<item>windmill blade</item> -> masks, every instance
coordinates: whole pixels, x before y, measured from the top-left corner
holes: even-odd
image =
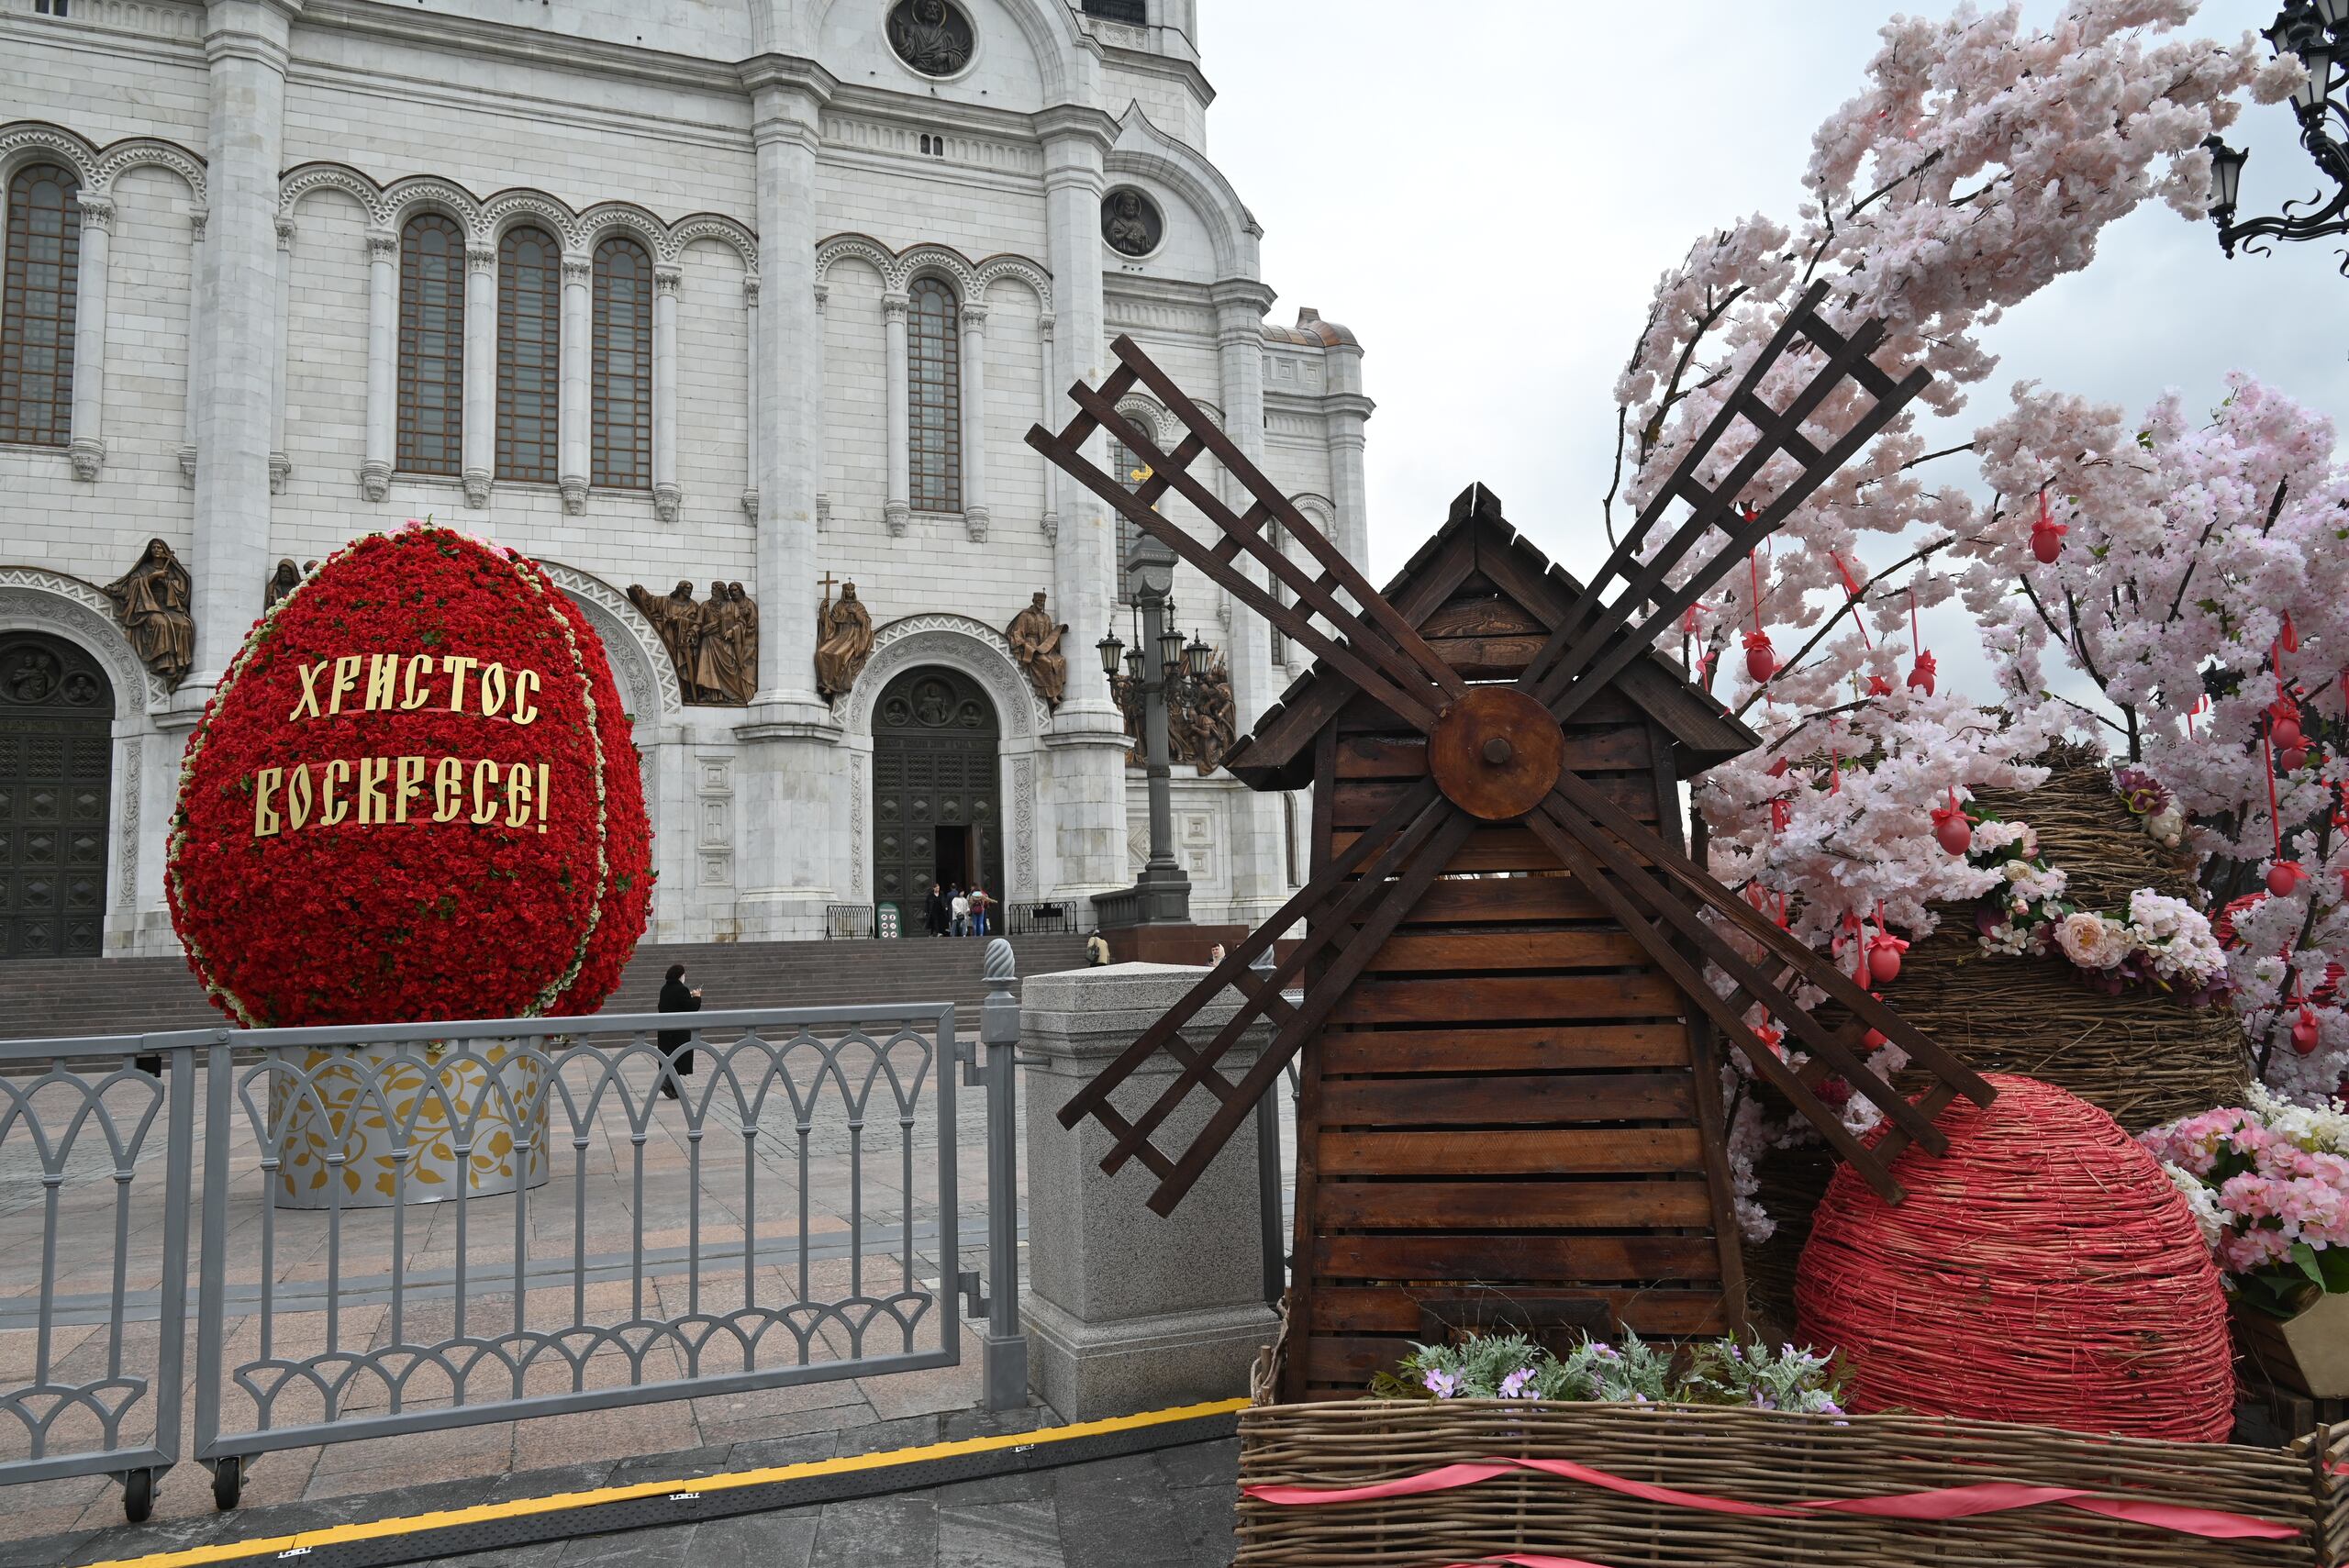
[[[1109,1064],[1066,1102],[1056,1114],[1063,1127],[1072,1129],[1090,1114],[1122,1139],[1123,1131],[1108,1123],[1108,1095],[1227,986],[1240,985],[1259,955],[1274,946],[1280,933],[1312,916],[1339,895],[1350,877],[1412,824],[1437,796],[1433,781],[1424,781],[1404,795],[1369,828],[1273,915],[1230,949],[1225,959]]]
[[[1575,879],[1597,894],[1620,926],[1637,940],[1660,969],[1714,1022],[1728,1042],[1743,1048],[1755,1069],[1787,1097],[1832,1147],[1889,1203],[1900,1203],[1907,1195],[1897,1180],[1816,1096],[1787,1063],[1750,1033],[1742,1009],[1718,995],[1671,936],[1640,911],[1628,888],[1641,880],[1637,873],[1620,879],[1607,874],[1575,835],[1545,811],[1527,817],[1526,824]]]
[[[1147,1202],[1162,1217],[1170,1215],[1225,1143],[1333,1009],[1373,957],[1479,824],[1466,814],[1453,809],[1435,830],[1423,851],[1413,857],[1408,867],[1380,890],[1376,906],[1358,929],[1348,934],[1341,952],[1308,990],[1305,1005],[1291,1017],[1230,1096],[1225,1098]]]
[[[1977,1105],[1987,1106],[1996,1098],[1996,1090],[1977,1073],[1821,956],[1730,892],[1700,866],[1659,838],[1584,781],[1568,773],[1559,779],[1558,793],[1569,805],[1626,843],[1636,845],[1641,857],[1764,948],[1765,951],[1851,1013],[1861,1026],[1877,1030],[1936,1076]]]
[[[1688,502],[1692,512],[1653,557],[1632,571],[1625,549],[1618,549],[1605,571],[1529,665],[1520,682],[1564,720],[1586,698],[1567,695],[1577,682],[1602,686],[1713,586],[1931,384],[1931,373],[1919,367],[1897,384],[1867,357],[1883,339],[1884,323],[1873,318],[1846,338],[1816,315],[1816,286],[1782,325],[1776,336],[1634,524],[1640,539],[1675,499]],[[1808,339],[1824,353],[1824,362],[1783,411],[1770,407],[1756,392],[1762,374],[1797,336]],[[1802,434],[1801,425],[1845,382],[1857,383],[1873,398],[1870,407],[1824,451]],[[1771,461],[1783,454],[1801,465],[1797,477],[1738,528],[1727,525],[1741,494]],[[1738,416],[1753,425],[1759,438],[1717,484],[1709,487],[1697,477],[1701,465]],[[1717,528],[1727,538],[1677,588],[1666,585],[1669,573]],[[1601,603],[1601,585],[1620,572],[1628,580],[1611,603]],[[1647,604],[1653,606],[1614,649],[1606,647]]]
[[[1284,581],[1319,608],[1329,595],[1325,584],[1343,588],[1383,633],[1453,701],[1463,695],[1463,682],[1422,639],[1416,626],[1401,615],[1341,552],[1149,356],[1123,333],[1112,344],[1112,351],[1171,412],[1205,442],[1208,450],[1256,501],[1250,514],[1264,510],[1323,567],[1323,575],[1308,583],[1284,573]],[[1284,554],[1257,552],[1269,564],[1293,565]],[[1209,516],[1230,530],[1220,502]],[[1240,538],[1256,539],[1252,528]]]
[[[1438,695],[1415,682],[1417,692],[1408,691],[1347,647],[1324,636],[1307,616],[1297,613],[1213,551],[1193,539],[1180,525],[1152,510],[1145,501],[1097,468],[1081,453],[1081,444],[1099,424],[1090,413],[1083,413],[1058,435],[1040,424],[1030,428],[1026,441],[1102,500],[1319,656],[1393,712],[1423,731],[1432,728],[1441,701],[1431,701]],[[1141,435],[1120,420],[1127,434]]]
[[[1358,878],[1342,885],[1333,901],[1316,908],[1314,927],[1286,960],[1276,964],[1266,989],[1277,997],[1281,985],[1335,939],[1363,906],[1386,890],[1386,883],[1407,865],[1419,865],[1431,839],[1442,842],[1441,826],[1460,814],[1447,802],[1431,797]],[[1227,1083],[1212,1070],[1264,1010],[1260,1006],[1244,1006],[1196,1056],[1138,1118],[1101,1162],[1103,1171],[1114,1174],[1194,1088],[1205,1084],[1229,1105],[1230,1095],[1215,1086]],[[1170,1043],[1177,1038],[1171,1030],[1165,1038]]]

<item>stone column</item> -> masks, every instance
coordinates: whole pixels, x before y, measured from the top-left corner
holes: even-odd
[[[203,295],[209,208],[198,206],[191,210],[191,281],[187,333],[189,361],[184,387],[182,441],[176,453],[184,485],[193,488],[197,466],[197,415],[201,368],[208,360],[204,336],[206,318]]]
[[[1225,432],[1243,455],[1261,469],[1265,462],[1263,317],[1275,295],[1261,282],[1242,278],[1219,283],[1210,291],[1218,320],[1219,373]],[[1287,894],[1282,807],[1279,797],[1234,788],[1227,799],[1234,918],[1252,924],[1276,909]],[[1279,693],[1274,683],[1268,625],[1258,612],[1227,594],[1229,618],[1225,641],[1231,674],[1237,734],[1247,736]],[[1268,586],[1275,581],[1267,567],[1244,555],[1237,562],[1253,583]],[[1235,510],[1244,511],[1251,500],[1235,480],[1228,500]]]
[[[746,273],[743,282],[746,315],[747,403],[746,478],[740,500],[744,514],[755,524],[759,511],[761,395],[759,346],[760,282],[755,273]]]
[[[1124,727],[1092,651],[1108,627],[1115,607],[1117,517],[1094,495],[1075,484],[1056,486],[1057,520],[1046,522],[1054,542],[1053,611],[1070,628],[1063,644],[1071,658],[1067,698],[1053,716],[1051,736],[1054,873],[1043,895],[1075,897],[1089,911],[1085,895],[1128,885]],[[1044,371],[1050,403],[1043,423],[1057,430],[1075,411],[1065,392],[1077,380],[1098,385],[1107,364],[1099,206],[1105,188],[1103,159],[1116,134],[1116,122],[1097,111],[1063,105],[1035,117],[1044,143],[1049,264],[1052,277],[1054,318]],[[1107,439],[1097,430],[1084,450],[1097,464],[1107,465]]]
[[[903,536],[908,528],[910,513],[909,354],[907,339],[909,299],[907,294],[893,289],[883,295],[885,349],[885,434],[886,489],[883,517],[892,537]]]
[[[564,255],[562,260],[562,287],[559,334],[560,403],[559,407],[559,487],[565,514],[584,515],[592,474],[588,419],[591,394],[591,350],[589,342],[593,259],[585,255]]]
[[[743,941],[820,935],[824,906],[846,879],[847,814],[830,750],[840,734],[829,707],[813,690],[816,587],[816,497],[822,468],[822,331],[815,283],[816,154],[820,110],[836,83],[820,67],[796,57],[763,54],[743,63],[742,77],[752,96],[759,245],[758,531],[755,572],[761,624],[759,693],[736,733],[742,742],[738,795],[740,824],[735,929]]]
[[[271,449],[269,460],[269,479],[271,494],[282,494],[292,469],[285,439],[290,346],[290,334],[293,258],[295,227],[290,217],[280,216],[275,221],[278,250],[276,317],[280,327],[274,360]]]
[[[95,480],[103,466],[106,451],[103,429],[104,387],[107,337],[110,237],[116,206],[110,196],[83,192],[78,197],[80,217],[69,460],[77,479]]]
[[[1326,395],[1323,399],[1330,453],[1332,498],[1336,510],[1336,543],[1352,562],[1373,581],[1368,543],[1366,489],[1364,473],[1365,424],[1375,406],[1363,392],[1362,349],[1350,341],[1331,346],[1325,352]]]
[[[272,398],[279,339],[276,218],[289,33],[300,0],[209,0],[205,41],[209,83],[208,227],[195,291],[202,348],[191,385],[197,462],[190,566],[195,637],[193,671],[175,695],[174,706],[200,707],[260,612],[267,571]]]
[[[1027,977],[1022,983],[1021,1040],[1030,1074],[1024,1091],[1030,1284],[1021,1306],[1030,1338],[1031,1386],[1063,1418],[1079,1420],[1245,1395],[1251,1362],[1278,1331],[1277,1317],[1264,1300],[1255,1117],[1246,1118],[1171,1217],[1161,1219],[1144,1206],[1157,1181],[1137,1160],[1108,1177],[1097,1166],[1113,1140],[1090,1118],[1073,1131],[1059,1125],[1056,1109],[1186,994],[1205,972],[1184,966],[1125,963]],[[1171,1085],[1177,1064],[1162,1052],[1133,1074],[1112,1098],[1130,1118]],[[1185,1148],[1218,1101],[1197,1090],[1155,1134],[1162,1149]],[[1228,1077],[1243,1073],[1270,1041],[1270,1026],[1260,1021],[1220,1062]],[[1230,990],[1197,1016],[1186,1037],[1203,1043],[1233,1016],[1241,998]]]
[[[396,367],[395,350],[399,235],[388,230],[370,230],[366,236],[369,262],[369,302],[364,459],[359,474],[363,498],[379,503],[386,499],[395,458],[396,399]]]
[[[674,526],[680,515],[682,494],[677,476],[676,400],[677,378],[677,313],[683,270],[676,263],[659,263],[654,267],[652,455],[654,504],[659,521]]]
[[[496,461],[496,430],[495,427],[497,323],[496,248],[485,240],[467,244],[462,437],[462,476],[468,506],[482,508],[488,503]]]
[[[962,488],[967,538],[974,541],[986,540],[991,512],[986,504],[985,359],[987,307],[982,301],[964,301],[961,313]]]

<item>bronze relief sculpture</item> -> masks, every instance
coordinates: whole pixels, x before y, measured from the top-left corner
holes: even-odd
[[[130,643],[145,666],[174,690],[192,669],[195,627],[192,613],[192,580],[165,540],[151,538],[139,561],[125,575],[104,587]]]
[[[826,594],[819,610],[815,662],[818,694],[829,701],[848,692],[873,651],[874,637],[872,619],[852,582],[843,583],[837,602],[829,595],[829,577],[826,577]]]
[[[1068,661],[1060,649],[1068,628],[1064,623],[1054,623],[1045,608],[1047,595],[1040,590],[1033,595],[1030,605],[1017,614],[1005,632],[1013,655],[1049,707],[1056,708],[1064,697]]]
[[[920,74],[935,78],[955,75],[970,62],[976,41],[970,22],[945,0],[900,0],[888,13],[885,29],[890,47],[906,64]]]
[[[651,625],[676,673],[681,700],[694,706],[747,706],[756,693],[758,656],[758,620],[756,607],[739,583],[711,582],[708,601],[696,602],[691,583],[681,580],[668,595],[657,595],[639,584],[629,586],[628,596]]]

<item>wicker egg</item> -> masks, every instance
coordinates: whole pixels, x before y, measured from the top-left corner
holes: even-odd
[[[1998,1096],[1987,1109],[1959,1099],[1937,1119],[1951,1146],[1941,1157],[1911,1145],[1891,1165],[1907,1200],[1889,1205],[1847,1165],[1836,1171],[1800,1260],[1796,1290],[1798,1335],[1809,1344],[1842,1350],[1853,1369],[1852,1407],[2031,1423],[2078,1430],[2192,1441],[2223,1442],[2232,1430],[2234,1391],[2226,1304],[2219,1274],[2190,1212],[2156,1162],[2104,1112],[2066,1092],[2026,1076],[1989,1074]]]
[[[649,838],[633,749],[600,642],[535,562],[449,528],[415,526],[351,543],[269,610],[235,657],[189,742],[167,862],[167,898],[191,966],[228,1017],[249,1026],[356,1024],[592,1010],[608,991],[641,929],[649,884]]]

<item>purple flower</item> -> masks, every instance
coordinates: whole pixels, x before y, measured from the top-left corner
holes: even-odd
[[[1506,1375],[1499,1385],[1499,1396],[1504,1398],[1534,1397],[1531,1385],[1535,1375],[1532,1368],[1520,1368]]]
[[[1452,1373],[1440,1370],[1430,1370],[1424,1375],[1423,1384],[1438,1399],[1447,1399],[1455,1396],[1458,1386],[1457,1378]]]

